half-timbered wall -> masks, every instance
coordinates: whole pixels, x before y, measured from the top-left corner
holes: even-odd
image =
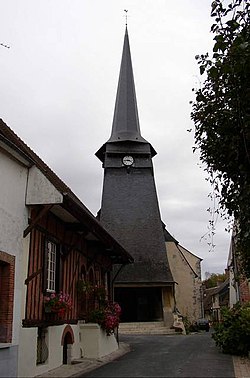
[[[97,284],[104,284],[105,271],[111,268],[110,262],[108,258],[103,255],[104,251],[103,246],[99,243],[87,241],[83,235],[68,229],[68,225],[64,223],[52,213],[47,213],[31,232],[28,270],[26,282],[27,287],[26,308],[25,319],[22,321],[24,326],[37,326],[55,322],[60,323],[66,322],[75,324],[85,311],[80,311],[79,307],[83,307],[82,298],[79,298],[79,294],[77,290],[77,281],[85,276],[86,281],[90,278]],[[57,244],[58,248],[58,256],[57,267],[58,271],[56,292],[62,292],[70,295],[72,302],[72,309],[68,311],[62,319],[53,316],[44,312],[44,296],[48,294],[46,291],[47,267],[45,248],[45,243],[46,239],[50,240]],[[32,217],[36,216],[38,209],[32,210]],[[93,274],[93,278],[89,277]]]

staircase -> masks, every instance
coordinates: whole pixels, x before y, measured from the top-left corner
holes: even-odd
[[[120,323],[119,328],[119,334],[145,334],[150,335],[154,334],[163,335],[175,335],[176,333],[174,329],[167,328],[164,324],[164,322],[158,321],[154,322],[144,322],[124,323]]]

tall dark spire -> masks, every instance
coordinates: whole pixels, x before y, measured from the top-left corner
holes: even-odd
[[[96,156],[103,162],[106,143],[123,142],[127,141],[143,143],[149,145],[152,156],[156,155],[156,152],[150,143],[147,142],[141,135],[139,121],[135,88],[132,64],[129,41],[127,26],[126,25],[120,71],[117,91],[115,107],[112,128],[111,135],[108,141],[96,152]]]
[[[108,142],[121,141],[137,141],[147,143],[145,139],[141,135],[140,130],[138,113],[135,89],[130,49],[127,27],[126,26],[124,41],[121,65],[116,99],[114,115],[111,136]]]
[[[156,153],[151,145],[141,136],[139,122],[130,50],[127,28],[126,27],[115,109],[111,137],[96,153],[97,157],[103,162],[104,174],[100,221],[104,228],[111,233],[134,258],[134,263],[130,266],[116,271],[115,280],[115,297],[122,304],[123,308],[127,308],[123,314],[123,320],[134,321],[161,319],[163,315],[162,302],[169,290],[167,298],[171,298],[173,287],[173,280],[167,258],[165,242],[154,178],[152,158]]]

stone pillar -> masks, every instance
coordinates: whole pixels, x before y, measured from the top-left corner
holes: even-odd
[[[163,287],[162,290],[162,298],[163,316],[163,320],[166,327],[171,328],[173,325],[174,318],[173,316],[174,304],[174,300],[172,287]]]

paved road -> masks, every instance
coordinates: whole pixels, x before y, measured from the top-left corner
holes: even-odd
[[[132,351],[119,359],[110,363],[82,376],[83,377],[193,377],[219,377],[221,378],[234,377],[234,371],[232,357],[219,352],[215,345],[210,333],[200,333],[186,336],[180,335],[167,336],[161,335],[155,335],[125,336],[121,337],[121,341],[131,344]]]

